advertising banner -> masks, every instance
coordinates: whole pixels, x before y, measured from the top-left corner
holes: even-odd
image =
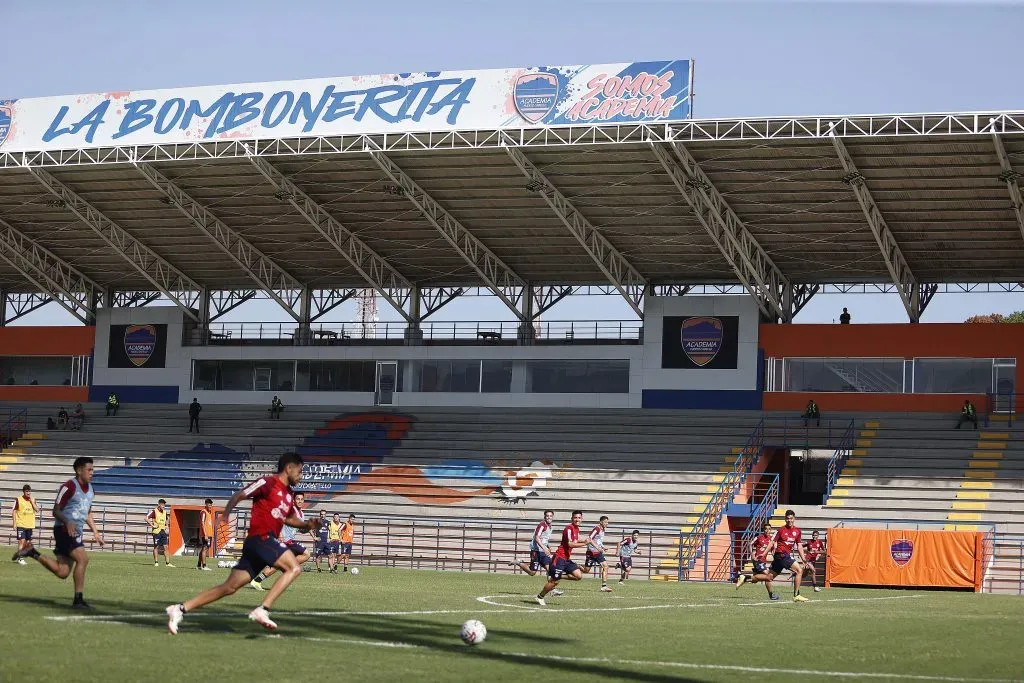
[[[688,317],[668,316],[663,319],[662,368],[675,369],[737,369],[738,339],[739,316],[694,316]]]
[[[691,116],[691,60],[396,74],[144,91],[132,91],[0,101],[0,151],[13,152],[244,139],[272,139],[297,137],[463,130],[486,130],[611,123],[656,123],[685,120]]]
[[[836,528],[828,531],[827,583],[831,584],[852,585],[967,588],[981,591],[984,534],[980,532]]]
[[[167,324],[144,324],[142,325],[110,325],[108,368],[165,368],[166,352]]]

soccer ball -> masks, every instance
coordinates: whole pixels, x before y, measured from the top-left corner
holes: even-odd
[[[460,636],[463,642],[469,645],[476,645],[482,643],[486,638],[487,630],[483,623],[477,620],[468,620],[461,626]]]
[[[217,564],[218,568],[225,568],[226,566],[226,562],[224,561],[218,561]]]
[[[353,575],[357,575],[361,572],[360,571],[358,567],[352,567],[349,572]]]

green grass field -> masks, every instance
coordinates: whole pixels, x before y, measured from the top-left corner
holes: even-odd
[[[154,568],[143,555],[93,554],[85,596],[97,609],[84,615],[69,609],[73,589],[36,565],[0,564],[0,681],[213,681],[404,680],[567,681],[628,679],[637,681],[834,680],[1003,680],[1024,678],[1024,602],[1020,598],[956,593],[836,589],[806,594],[814,602],[796,605],[788,600],[789,585],[782,585],[783,602],[769,603],[762,588],[636,581],[602,595],[595,580],[562,583],[567,595],[550,599],[546,610],[529,601],[542,582],[536,578],[478,573],[416,571],[363,567],[360,576],[305,573],[282,598],[273,613],[280,630],[270,635],[244,617],[261,597],[249,588],[218,604],[187,616],[177,638],[166,633],[163,608],[223,579],[227,570],[199,573],[192,568],[193,558],[179,558],[179,568]],[[476,617],[488,625],[488,641],[476,647],[464,646],[457,636],[462,621]]]

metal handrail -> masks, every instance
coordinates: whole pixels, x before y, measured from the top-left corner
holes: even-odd
[[[851,419],[848,426],[829,461],[827,469],[826,489],[823,499],[823,505],[827,501],[833,490],[843,469],[851,454],[855,444],[856,432],[854,421]]]
[[[755,427],[733,464],[732,471],[728,472],[689,532],[679,530],[678,581],[684,580],[684,574],[692,569],[701,551],[706,555],[709,536],[717,526],[727,506],[763,452],[764,444],[764,428],[765,420],[761,419]]]
[[[1012,427],[1016,413],[1016,408],[1024,394],[1018,393],[1009,393],[990,392],[987,395],[984,426],[989,426],[993,420],[993,415],[1006,416],[1006,426]]]
[[[273,341],[304,345],[344,343],[357,340],[402,341],[408,334],[408,324],[404,321],[387,321],[371,323],[313,323],[304,329],[294,322],[213,322],[203,328],[192,326],[185,330],[184,341],[186,345],[231,345],[257,341]],[[531,324],[534,340],[569,342],[584,340],[598,340],[636,342],[640,340],[643,323],[637,320],[578,320],[550,321],[546,320]],[[419,324],[424,340],[454,340],[488,342],[518,339],[522,331],[520,321],[424,321]]]
[[[27,430],[28,412],[27,408],[11,408],[6,410],[6,420],[0,415],[0,435],[6,438],[6,442],[12,442],[20,438]]]

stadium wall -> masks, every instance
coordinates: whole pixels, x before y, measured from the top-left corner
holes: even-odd
[[[931,358],[960,359],[1016,358],[1015,387],[1024,387],[1024,364],[1019,357],[1024,349],[1024,325],[976,324],[935,324],[802,325],[798,324],[782,325],[764,324],[760,326],[759,340],[763,356],[773,358],[900,358],[907,360]],[[988,406],[985,393],[962,394],[805,392],[771,391],[763,395],[764,410],[801,411],[811,398],[818,402],[823,411],[958,412],[965,399],[971,399],[981,410]]]
[[[88,397],[88,360],[93,354],[96,328],[91,326],[75,327],[55,327],[21,326],[15,327],[0,327],[0,388],[0,401],[11,402],[64,402],[70,404],[87,401]],[[72,381],[72,358],[84,359],[84,373],[77,378],[77,386],[63,385],[64,380]],[[30,381],[39,381],[38,386],[26,383],[8,384],[15,374],[22,375]],[[54,373],[51,360],[60,365],[66,360],[67,372]],[[38,367],[40,373],[36,376],[33,367]]]

